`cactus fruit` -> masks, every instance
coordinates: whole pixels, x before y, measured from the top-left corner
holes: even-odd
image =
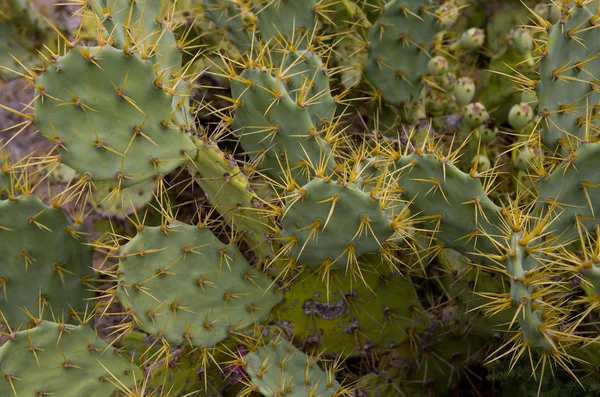
[[[143,378],[142,372],[125,358],[119,355],[117,351],[97,336],[93,329],[86,325],[76,326],[45,321],[41,321],[32,329],[27,329],[12,333],[8,341],[0,349],[0,368],[4,374],[4,378],[0,385],[0,393],[4,396],[39,396],[52,395],[70,397],[88,396],[109,397],[114,396],[117,392],[130,393],[135,387],[137,381]]]
[[[268,278],[258,270],[250,267],[237,248],[220,242],[208,228],[188,225],[175,221],[165,227],[146,227],[121,249],[119,265],[119,282],[116,294],[119,300],[139,321],[139,328],[154,335],[162,335],[170,344],[177,345],[187,343],[200,347],[211,347],[239,330],[246,328],[266,317],[280,298],[271,288]]]
[[[428,1],[424,0],[392,0],[385,5],[378,19],[369,29],[369,55],[365,68],[365,77],[377,90],[381,91],[383,97],[388,103],[398,106],[418,100],[423,86],[421,76],[426,75],[428,71],[429,54],[437,27],[437,19]]]
[[[173,94],[161,88],[162,80],[155,73],[151,62],[143,60],[137,54],[128,54],[111,47],[75,47],[49,67],[35,82],[38,95],[35,105],[35,123],[45,137],[53,141],[59,149],[64,163],[82,174],[87,174],[95,181],[109,181],[119,183],[121,187],[131,186],[156,175],[164,175],[193,157],[195,148],[192,142],[172,120],[174,113],[171,106]]]
[[[70,223],[62,211],[45,205],[37,197],[29,196],[0,202],[0,255],[2,259],[0,307],[6,322],[14,328],[27,324],[33,317],[50,319],[54,316],[65,321],[71,322],[81,315],[86,308],[86,300],[92,296],[90,284],[91,278],[91,250],[82,243],[78,226]]]

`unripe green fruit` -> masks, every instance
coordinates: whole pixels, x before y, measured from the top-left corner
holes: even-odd
[[[525,171],[529,170],[532,159],[536,156],[533,150],[530,146],[525,146],[520,150],[519,149],[517,156],[513,159],[513,164],[518,170]]]
[[[498,134],[498,128],[496,127],[493,128],[483,127],[479,129],[479,136],[482,143],[488,143],[490,142],[496,138]]]
[[[533,46],[533,41],[528,31],[525,28],[521,27],[514,31],[513,36],[513,42],[514,46],[519,53],[524,55],[526,54],[530,54],[532,50]]]
[[[436,11],[436,15],[439,21],[439,23],[442,29],[447,29],[451,27],[457,20],[460,14],[459,9],[453,2],[448,2],[439,6]]]
[[[486,171],[490,169],[491,167],[491,163],[490,159],[486,156],[482,155],[480,155],[474,157],[472,162],[473,166],[476,162],[477,164],[477,171],[480,172]]]
[[[510,111],[508,116],[508,120],[511,127],[518,131],[522,130],[534,117],[534,113],[532,107],[528,104],[523,102],[513,106]]]
[[[472,51],[478,49],[484,45],[485,39],[485,34],[484,30],[477,28],[470,28],[461,35],[460,40],[460,47],[463,49]]]
[[[440,56],[436,56],[431,58],[428,64],[428,72],[433,75],[437,76],[442,75],[447,72],[449,68],[449,64],[446,58]]]
[[[457,101],[460,106],[464,106],[472,102],[475,94],[475,85],[472,79],[467,77],[460,77],[456,83],[453,89],[453,93]]]
[[[455,86],[457,82],[457,78],[455,74],[451,72],[447,72],[442,75],[440,81],[442,88],[448,91],[452,91]]]
[[[485,123],[489,119],[489,115],[486,109],[483,104],[476,102],[478,103],[471,103],[464,107],[463,112],[464,121],[471,127],[477,127]]]

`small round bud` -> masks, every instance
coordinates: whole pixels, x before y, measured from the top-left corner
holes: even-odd
[[[478,49],[483,46],[485,39],[485,34],[484,30],[477,28],[470,28],[461,35],[460,40],[460,47],[466,50],[472,51]]]
[[[463,110],[463,114],[464,120],[467,124],[469,126],[474,128],[482,125],[489,119],[489,115],[486,109],[483,104],[476,102],[478,103],[471,103],[465,106]]]
[[[514,166],[518,169],[522,171],[528,171],[531,167],[530,165],[535,156],[534,150],[529,146],[523,146],[518,152],[516,156],[512,161]]]
[[[440,56],[436,56],[431,58],[428,64],[428,70],[429,74],[438,76],[443,74],[447,72],[449,68],[449,64],[446,58]]]
[[[464,106],[472,102],[475,95],[475,85],[472,79],[467,77],[460,77],[456,83],[453,89],[453,93],[457,101],[460,106]]]
[[[436,16],[442,29],[449,29],[457,20],[460,14],[459,9],[455,3],[451,2],[446,2],[438,7],[436,11]]]
[[[457,82],[457,78],[455,74],[451,72],[447,72],[441,76],[440,83],[443,89],[447,91],[452,91],[455,86]]]
[[[483,127],[479,129],[479,135],[482,143],[488,143],[495,139],[497,137],[498,133],[498,128],[496,127],[493,128]]]
[[[515,30],[513,34],[513,43],[515,48],[519,53],[523,55],[531,53],[533,46],[533,41],[529,33],[525,28],[522,27]]]
[[[508,119],[509,123],[513,129],[519,131],[523,130],[528,123],[533,119],[534,115],[533,109],[529,104],[525,103],[520,103],[513,106],[509,112]]]
[[[490,169],[491,167],[491,162],[490,160],[487,156],[481,155],[473,157],[472,165],[476,165],[474,164],[477,163],[477,171],[480,172],[486,171]]]

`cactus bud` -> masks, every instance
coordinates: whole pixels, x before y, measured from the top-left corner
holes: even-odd
[[[454,86],[453,93],[457,101],[460,106],[464,106],[472,102],[475,94],[475,85],[472,79],[467,77],[460,77]]]
[[[489,158],[487,156],[483,155],[478,155],[473,158],[472,165],[477,165],[477,171],[480,172],[486,171],[490,169],[491,167],[491,162]]]
[[[525,28],[521,27],[514,31],[513,36],[513,42],[514,46],[519,53],[523,55],[531,53],[533,46],[533,41],[528,31]]]
[[[436,56],[431,58],[428,64],[428,71],[430,74],[438,76],[443,74],[448,71],[449,65],[447,59],[441,56]]]
[[[481,103],[475,102],[477,103],[471,103],[465,106],[463,110],[463,117],[466,123],[471,127],[477,127],[483,124],[489,119],[489,115],[485,107]]]
[[[532,107],[528,104],[523,102],[513,106],[510,111],[508,116],[508,120],[511,127],[518,131],[522,130],[533,118],[534,114]]]
[[[447,72],[441,76],[440,83],[443,89],[447,91],[452,91],[455,86],[457,82],[457,78],[455,74],[451,72]]]
[[[483,46],[485,39],[485,34],[484,30],[477,28],[470,28],[461,35],[459,43],[461,48],[467,50],[473,51]]]
[[[447,29],[451,27],[457,21],[459,14],[459,10],[457,6],[452,2],[448,2],[439,6],[436,12],[436,16],[442,29]]]

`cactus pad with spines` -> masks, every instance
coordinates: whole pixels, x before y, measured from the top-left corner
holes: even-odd
[[[254,193],[248,180],[236,163],[235,159],[224,153],[214,144],[194,138],[197,148],[197,153],[194,161],[189,163],[187,167],[194,179],[203,190],[209,203],[216,209],[224,220],[237,232],[242,233],[244,239],[255,253],[262,259],[273,256],[272,248],[267,240],[266,235],[276,234],[276,227],[272,219],[267,215],[265,210],[261,208],[263,204],[260,198]]]
[[[578,223],[584,229],[591,230],[596,226],[599,215],[600,201],[600,143],[582,143],[577,151],[567,156],[550,175],[539,181],[538,209],[542,212],[551,211],[556,218],[549,228],[552,235],[559,236],[564,242],[579,237]]]
[[[35,123],[44,136],[54,141],[59,146],[62,162],[81,173],[88,173],[94,181],[119,181],[122,187],[134,185],[156,175],[164,175],[185,162],[194,154],[194,145],[179,127],[172,122],[173,112],[171,106],[173,95],[161,88],[151,62],[140,59],[138,55],[128,55],[111,47],[76,47],[60,58],[35,81],[40,95],[35,104]]]
[[[391,345],[399,345],[409,338],[408,332],[422,332],[428,327],[428,318],[419,300],[410,277],[390,272],[389,268],[376,255],[360,258],[361,277],[353,274],[334,273],[330,275],[330,285],[326,286],[319,275],[314,273],[299,279],[284,293],[285,301],[281,303],[273,313],[273,320],[279,321],[283,327],[292,329],[295,337],[306,349],[310,348],[349,355],[360,355],[368,353],[368,349],[386,348]]]
[[[286,53],[283,63],[281,67],[289,77],[285,78],[287,90],[295,102],[307,108],[315,126],[327,121],[331,121],[335,118],[337,106],[331,93],[328,70],[318,55],[308,50]]]
[[[241,14],[241,10],[236,5],[235,0],[203,0],[204,9],[205,15],[219,27],[227,31],[229,40],[242,52],[245,52],[251,48],[252,41],[251,37],[248,33],[248,28]]]
[[[308,182],[307,173],[314,173],[314,169],[323,167],[329,170],[334,166],[330,147],[319,135],[308,110],[296,103],[287,90],[283,81],[272,75],[266,67],[260,68],[252,67],[244,70],[239,77],[231,82],[232,95],[237,104],[234,114],[233,127],[240,140],[242,147],[247,153],[255,155],[264,155],[263,164],[258,166],[259,170],[266,168],[269,176],[282,178],[281,171],[290,169],[299,186]]]
[[[435,236],[449,248],[452,248],[468,256],[474,256],[476,260],[481,260],[480,253],[496,254],[496,247],[488,237],[475,237],[485,233],[494,235],[498,233],[500,210],[488,197],[479,179],[463,172],[444,156],[432,153],[403,155],[395,165],[399,177],[398,184],[404,188],[402,195],[410,204],[411,212],[422,218],[429,218],[426,222],[432,230],[436,231]]]
[[[288,198],[281,221],[283,226],[283,234],[294,242],[290,254],[299,262],[316,270],[327,263],[327,269],[336,270],[351,269],[356,263],[356,259],[365,253],[378,252],[386,240],[394,234],[392,222],[387,216],[379,200],[360,190],[356,185],[328,179],[314,179]]]
[[[88,283],[91,278],[91,251],[81,236],[77,235],[78,226],[71,224],[62,211],[45,205],[36,197],[31,196],[10,200],[0,201],[0,260],[2,264],[0,272],[0,308],[8,323],[15,328],[27,323],[32,319],[23,311],[26,310],[36,318],[43,314],[43,318],[50,319],[52,315],[69,322],[73,320],[72,314],[81,314],[86,307],[86,300],[92,296]]]
[[[76,326],[43,321],[32,329],[25,329],[15,333],[0,349],[0,368],[4,375],[0,383],[0,393],[4,396],[51,396],[78,397],[82,396],[111,397],[125,389],[133,390],[136,382],[143,378],[141,371],[126,358],[119,355],[117,351],[97,336],[94,330],[86,325]]]
[[[597,23],[596,6],[590,4],[563,9],[566,13],[549,31],[548,43],[540,58],[540,78],[535,89],[539,100],[539,113],[543,129],[541,133],[542,141],[547,147],[553,150],[560,146],[577,146],[579,140],[588,140],[597,136],[598,118],[592,115],[597,111],[593,108],[600,102],[600,91],[598,87],[597,75],[600,68],[600,59],[597,55],[600,51],[600,43],[597,39],[597,30],[594,25]]]
[[[319,2],[318,0],[306,0],[302,1],[288,0],[254,0],[255,5],[254,12],[257,17],[257,23],[262,37],[265,42],[273,39],[298,40],[303,34],[311,35],[317,23],[315,10]]]
[[[274,396],[307,397],[311,396],[328,397],[336,397],[341,388],[340,384],[321,369],[313,358],[307,356],[288,341],[278,338],[265,345],[256,348],[242,358],[248,365],[244,368],[252,383],[263,396]]]
[[[133,214],[141,210],[151,202],[154,197],[155,191],[158,183],[154,177],[137,184],[123,189],[118,189],[118,182],[96,182],[94,192],[92,198],[92,203],[101,214],[105,216],[122,217]]]
[[[365,68],[365,76],[375,89],[381,92],[385,101],[396,106],[417,100],[420,95],[423,84],[420,76],[428,74],[429,53],[437,28],[437,19],[429,1],[423,0],[393,0],[384,5],[382,12],[377,20],[369,29],[368,35],[369,41],[369,56]]]
[[[266,275],[248,265],[236,246],[222,244],[208,228],[200,228],[175,221],[165,227],[146,227],[122,248],[120,252],[118,298],[121,303],[135,314],[140,321],[139,328],[154,335],[161,334],[169,343],[177,345],[188,342],[199,347],[210,347],[230,336],[231,330],[239,330],[250,326],[268,316],[269,310],[282,298],[270,288],[271,282]]]

